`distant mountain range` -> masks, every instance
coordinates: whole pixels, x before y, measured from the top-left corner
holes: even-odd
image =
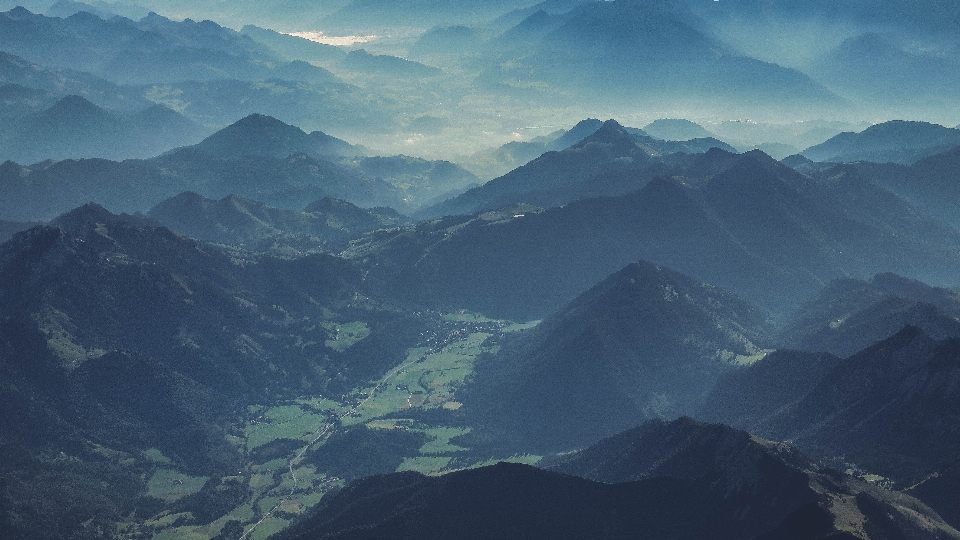
[[[352,247],[348,255],[366,258],[385,292],[434,305],[461,307],[518,318],[537,318],[556,308],[631,261],[641,259],[669,266],[702,281],[717,284],[783,315],[831,280],[848,275],[867,277],[887,270],[939,285],[955,283],[955,260],[960,236],[929,217],[915,212],[887,220],[891,209],[904,210],[904,202],[870,182],[843,187],[805,177],[756,150],[740,156],[717,150],[687,158],[686,168],[670,177],[657,176],[645,183],[642,174],[621,177],[643,185],[637,190],[613,197],[584,198],[537,214],[513,208],[478,216],[441,219]],[[622,133],[612,142],[596,145],[595,150],[628,149],[640,160],[650,159]],[[512,174],[564,157],[562,152],[546,155]],[[589,139],[565,152],[590,151]],[[573,166],[555,168],[566,175],[579,170]],[[415,261],[398,267],[388,261]],[[566,178],[558,174],[547,177],[551,182]],[[922,231],[940,231],[933,237]],[[851,206],[850,197],[861,201]]]
[[[670,103],[687,108],[723,108],[733,114],[747,113],[744,102],[793,116],[818,108],[821,115],[825,111],[838,111],[845,106],[845,101],[799,71],[742,56],[707,34],[698,18],[680,2],[645,3],[620,0],[612,2],[587,2],[559,16],[538,12],[503,35],[495,46],[503,53],[482,72],[477,83],[510,95],[525,85],[546,83],[583,96],[590,95],[592,103],[611,103],[627,96],[631,99],[641,99],[652,108]],[[604,98],[616,94],[618,99]]]
[[[664,140],[679,141],[685,141],[693,139],[714,137],[714,135],[698,124],[685,119],[659,119],[643,127],[643,131],[650,135]]]
[[[127,110],[159,102],[206,126],[222,127],[252,113],[270,114],[298,124],[306,118],[321,118],[347,132],[373,119],[380,129],[390,124],[387,112],[371,106],[370,99],[326,70],[301,60],[285,61],[280,53],[247,35],[220,26],[208,20],[198,23],[189,19],[178,22],[153,14],[136,22],[119,16],[106,21],[85,11],[63,19],[34,14],[20,7],[0,14],[0,59],[10,67],[0,70],[0,80],[49,91],[81,95],[100,105]],[[68,87],[50,78],[67,75]],[[41,71],[24,69],[31,63],[45,66]],[[272,39],[256,34],[264,42]]]
[[[0,130],[0,158],[30,164],[50,159],[87,158],[95,157],[117,160],[152,157],[178,146],[199,142],[210,131],[160,104],[133,113],[119,114],[108,111],[79,96],[67,96],[45,110],[19,117],[9,129]]]
[[[545,207],[559,206],[580,198],[591,196],[618,195],[640,188],[655,175],[668,173],[668,169],[660,158],[670,154],[685,153],[704,153],[713,147],[736,153],[732,147],[716,139],[695,139],[680,142],[656,140],[639,130],[625,128],[613,120],[608,120],[589,133],[597,121],[584,120],[568,132],[575,137],[563,136],[550,143],[544,144],[544,148],[558,147],[562,150],[547,153],[501,177],[420,212],[419,217],[435,217],[444,215],[469,214],[519,203]],[[570,144],[571,139],[588,132],[578,143]]]
[[[851,162],[858,161],[869,161],[879,163],[899,163],[910,165],[923,158],[944,152],[960,145],[960,130],[945,127],[924,122],[892,121],[872,126],[860,133],[842,133],[821,144],[803,150],[802,155],[815,161]]]
[[[177,149],[152,159],[117,162],[99,159],[48,161],[25,167],[8,162],[0,171],[0,183],[6,195],[0,203],[0,215],[15,221],[45,220],[87,201],[94,201],[119,211],[144,212],[163,200],[185,191],[194,191],[205,197],[218,198],[235,195],[283,208],[301,210],[307,205],[325,197],[339,198],[366,207],[384,206],[408,212],[445,194],[447,189],[460,189],[476,184],[476,177],[449,162],[400,157],[357,158],[367,150],[320,132],[307,133],[296,127],[262,115],[251,115],[191,146]],[[76,97],[63,105],[78,105],[81,111],[92,111],[94,118],[113,118]]]

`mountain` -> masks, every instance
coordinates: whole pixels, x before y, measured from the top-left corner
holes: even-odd
[[[722,373],[693,416],[706,421],[721,422],[755,433],[764,433],[766,420],[788,410],[804,398],[842,361],[839,357],[823,352],[818,353],[786,349],[770,352],[754,363]]]
[[[620,125],[613,121],[608,121],[599,129],[573,146],[559,152],[545,154],[524,166],[455,198],[422,212],[422,216],[436,216],[474,213],[522,202],[539,206],[557,206],[567,201],[569,196],[561,190],[586,181],[592,177],[622,169],[632,170],[641,169],[649,163],[649,157]]]
[[[470,54],[479,49],[484,41],[484,34],[478,29],[462,25],[436,26],[425,32],[410,46],[409,50],[412,55],[417,56],[464,54]]]
[[[853,3],[835,3],[828,0],[811,0],[801,4],[787,3],[768,0],[734,0],[720,4],[696,4],[704,12],[711,11],[749,17],[761,15],[786,17],[793,20],[820,16],[852,23],[861,26],[893,25],[903,30],[914,31],[921,31],[935,34],[956,29],[960,24],[957,19],[960,15],[960,8],[953,3],[943,3],[936,0],[919,0],[908,5],[902,5],[894,0],[865,0]]]
[[[303,38],[274,31],[270,29],[249,24],[242,27],[240,32],[265,46],[269,47],[271,51],[287,61],[301,60],[331,64],[342,60],[348,54],[343,50],[335,46],[319,43]]]
[[[312,204],[303,212],[272,207],[252,200],[231,196],[215,201],[191,192],[186,192],[162,202],[150,209],[147,216],[165,226],[198,240],[227,244],[239,244],[254,250],[267,242],[274,243],[280,238],[328,251],[335,251],[349,240],[371,230],[406,225],[410,221],[389,210],[364,210],[348,202],[326,198]]]
[[[866,174],[876,177],[879,183],[955,228],[960,227],[960,206],[956,203],[958,194],[957,183],[958,178],[957,167],[960,162],[960,145],[944,152],[921,159],[908,167],[889,166],[879,167],[862,164]]]
[[[692,139],[713,137],[713,135],[700,125],[685,119],[659,119],[641,128],[651,136],[665,140],[678,141],[687,141]]]
[[[463,165],[483,178],[495,178],[503,175],[533,160],[548,151],[559,151],[567,149],[595,132],[602,126],[602,121],[595,119],[584,119],[568,130],[559,130],[548,135],[528,141],[516,141],[507,143],[495,149],[481,151],[474,154],[467,160],[458,160]]]
[[[95,157],[116,160],[151,157],[175,147],[194,143],[202,139],[208,130],[168,108],[158,105],[132,113],[116,113],[106,110],[79,96],[66,96],[46,110],[20,118],[11,129],[0,137],[4,158],[24,163],[33,163],[48,159],[89,158]]]
[[[202,124],[219,127],[252,113],[264,113],[302,124],[305,118],[321,119],[328,125],[339,123],[347,131],[375,115],[379,129],[387,127],[387,103],[368,96],[361,97],[358,88],[345,83],[330,72],[302,61],[293,63],[281,60],[271,49],[246,35],[221,26],[209,20],[198,22],[188,19],[174,21],[153,13],[136,22],[119,16],[105,20],[84,11],[63,19],[33,14],[22,8],[0,13],[0,49],[46,67],[84,71],[116,84],[141,86],[124,89],[128,101],[145,98],[173,109]],[[19,84],[30,85],[24,81],[11,80]]]
[[[395,156],[373,156],[347,160],[347,164],[354,166],[364,177],[382,179],[403,190],[403,198],[406,208],[417,208],[430,205],[474,187],[481,183],[478,177],[456,164],[443,160],[432,160],[402,155]]]
[[[265,156],[277,158],[285,158],[293,154],[302,153],[314,158],[325,159],[341,156],[363,155],[363,151],[342,140],[318,131],[308,134],[299,128],[271,117],[260,114],[252,114],[211,135],[196,145],[195,149],[220,159],[231,160],[255,156]]]
[[[638,130],[623,127],[614,120],[609,120],[594,128],[598,121],[588,119],[581,122],[567,133],[553,141],[543,144],[543,149],[562,148],[558,151],[551,151],[503,176],[420,212],[419,217],[435,217],[445,215],[468,214],[520,203],[544,207],[559,206],[583,197],[622,194],[639,188],[656,175],[669,173],[659,158],[676,153],[703,153],[716,147],[735,152],[733,148],[715,139],[696,139],[684,142],[658,141]],[[586,133],[578,142],[570,143],[577,137]]]
[[[195,22],[189,19],[175,22],[153,13],[136,22],[122,17],[114,17],[106,20],[86,11],[81,11],[64,18],[42,16],[20,8],[0,14],[0,49],[46,66],[87,71],[120,84],[140,84],[233,78],[246,80],[269,78],[268,62],[277,60],[267,48],[236,32],[222,27],[211,21]]]
[[[146,107],[152,103],[136,95],[130,95],[124,88],[89,74],[77,71],[44,67],[30,62],[20,57],[0,51],[0,82],[34,89],[57,96],[74,95],[82,96],[101,106],[127,110]]]
[[[513,207],[488,214],[439,219],[353,246],[347,255],[368,261],[372,277],[387,295],[397,295],[417,303],[467,309],[517,319],[540,318],[631,261],[641,259],[668,266],[702,281],[721,286],[783,316],[835,278],[891,272],[937,285],[955,284],[958,236],[927,218],[925,230],[948,231],[944,236],[928,237],[917,234],[918,221],[905,230],[894,219],[880,226],[888,206],[874,207],[870,198],[852,212],[846,203],[823,197],[822,185],[755,150],[739,156],[720,151],[689,157],[688,175],[656,176],[638,190],[613,197],[586,198],[538,213]],[[611,152],[634,144],[621,134],[610,141],[591,143],[589,138],[567,152]],[[546,155],[514,173],[520,174],[563,156],[563,152]],[[554,167],[560,179],[580,165],[576,161],[570,168]],[[643,182],[643,175],[627,175],[609,180]]]
[[[386,77],[401,78],[425,78],[443,75],[443,70],[417,62],[389,55],[373,55],[362,49],[358,49],[349,52],[345,58],[339,62],[339,66],[350,71],[374,74]]]
[[[0,243],[6,242],[13,237],[16,233],[30,229],[41,224],[37,223],[25,223],[0,220]]]
[[[889,111],[899,117],[930,118],[932,112],[951,106],[956,97],[952,91],[960,82],[960,57],[955,44],[948,41],[937,47],[916,47],[917,37],[902,28],[895,30],[867,32],[846,39],[835,48],[818,58],[808,72],[819,80],[868,107]]]
[[[408,211],[421,203],[419,196],[432,193],[433,184],[449,180],[472,182],[470,174],[447,163],[424,161],[414,166],[419,176],[412,182],[408,170],[397,172],[397,177],[379,178],[363,175],[357,164],[343,158],[340,153],[353,156],[365,150],[320,132],[305,133],[298,128],[262,115],[251,115],[208,137],[196,145],[177,149],[152,159],[117,162],[100,159],[87,159],[37,163],[28,168],[12,165],[0,170],[0,183],[6,196],[0,203],[0,215],[13,220],[49,219],[75,205],[91,200],[119,211],[144,212],[161,201],[186,191],[194,191],[205,197],[218,198],[235,195],[283,208],[299,210],[314,201],[327,197],[343,199],[365,207],[387,206]],[[153,109],[140,114],[147,118],[163,110]],[[418,197],[408,197],[407,190]]]
[[[960,522],[960,514],[954,502],[960,493],[958,489],[960,485],[960,463],[955,463],[942,468],[919,483],[905,490],[905,492],[917,498],[935,510],[947,523],[956,528]]]
[[[750,114],[743,104],[745,100],[788,115],[804,114],[815,106],[821,110],[841,110],[844,101],[801,72],[739,55],[706,32],[704,24],[681,2],[638,2],[631,0],[619,0],[611,2],[587,2],[559,16],[539,11],[503,36],[496,46],[505,52],[489,63],[478,79],[478,84],[507,95],[519,95],[532,85],[556,87],[595,105],[621,103],[623,99],[642,100],[648,108],[671,110],[677,107],[694,110],[722,106],[732,114]]]
[[[646,262],[637,262],[610,276],[513,341],[503,343],[498,354],[478,364],[473,383],[460,396],[468,415],[476,415],[484,436],[499,444],[512,444],[511,448],[562,450],[578,447],[650,418],[669,417],[692,410],[721,373],[749,357],[759,353],[772,329],[766,313],[732,294]]]
[[[321,18],[324,27],[342,31],[379,31],[387,28],[406,27],[426,30],[439,24],[474,24],[485,21],[510,10],[526,4],[527,2],[515,0],[483,0],[469,3],[455,2],[448,0],[416,0],[401,6],[387,0],[351,0],[338,10]]]
[[[786,445],[760,440],[730,428],[682,419],[672,422],[652,422],[603,441],[575,455],[556,472],[518,464],[505,463],[430,477],[408,472],[374,476],[355,482],[320,504],[317,509],[300,522],[276,536],[281,540],[316,538],[505,538],[510,539],[645,538],[880,538],[954,538],[959,534],[916,499],[878,489],[832,470],[821,470]]]
[[[940,153],[960,145],[960,130],[953,129],[930,123],[895,120],[872,126],[860,133],[845,132],[835,136],[823,143],[803,150],[802,155],[816,161],[850,162],[857,161],[872,161],[880,163],[895,162],[909,165],[923,158]]]
[[[839,456],[863,470],[890,478],[906,487],[954,461],[959,443],[955,430],[943,428],[955,424],[958,395],[953,381],[958,375],[958,339],[934,340],[915,327],[907,326],[891,337],[839,361],[828,356],[798,353],[791,356],[770,356],[745,369],[747,373],[739,377],[740,385],[724,389],[721,380],[714,394],[719,400],[707,402],[706,408],[716,411],[713,417],[725,421],[736,421],[763,436],[792,441],[798,448],[821,457]],[[775,396],[792,370],[803,373],[801,388],[789,390],[788,396],[771,400],[762,396]],[[747,399],[745,405],[724,406],[738,389],[741,397],[759,395],[759,400]],[[829,368],[819,381],[814,381],[825,368]]]
[[[6,124],[0,131],[5,131],[9,129],[9,123],[16,119],[45,110],[56,103],[57,97],[52,93],[12,83],[0,84],[0,102],[4,106],[0,112],[0,118],[3,118]]]
[[[794,313],[781,332],[780,343],[787,347],[809,350],[826,351],[839,356],[846,357],[888,337],[907,325],[918,327],[936,340],[960,336],[960,295],[954,290],[929,286],[921,282],[904,278],[893,274],[880,274],[868,280],[845,278],[833,282]]]
[[[105,20],[109,19],[118,14],[112,13],[86,3],[69,0],[58,0],[51,7],[44,12],[46,16],[51,17],[66,18],[81,12],[86,12]]]
[[[145,211],[164,200],[186,191],[194,191],[206,197],[219,199],[234,194],[282,208],[299,209],[314,201],[327,197],[343,199],[362,206],[386,206],[403,208],[402,191],[383,181],[364,178],[342,166],[323,160],[315,160],[298,153],[284,159],[257,157],[235,160],[220,160],[195,150],[183,149],[154,159],[117,162],[98,159],[68,160],[53,163],[45,162],[26,167],[14,165],[0,170],[0,185],[6,194],[0,205],[0,215],[13,220],[48,219],[79,201],[92,200],[114,209],[130,212]]]
[[[101,537],[113,537],[119,516],[137,512],[141,523],[174,503],[147,496],[147,482],[158,470],[174,469],[189,477],[215,480],[204,494],[207,504],[194,506],[191,522],[208,523],[221,517],[247,495],[249,476],[237,473],[244,465],[244,445],[235,445],[236,422],[250,406],[308,393],[337,395],[393,366],[422,328],[415,318],[378,308],[374,302],[352,305],[361,276],[348,262],[320,254],[295,259],[264,257],[239,260],[138,217],[113,215],[92,203],[56,218],[50,225],[24,231],[0,246],[0,366],[0,402],[5,403],[0,432],[1,472],[4,481],[2,527],[14,537],[57,538],[80,533],[92,525]],[[335,326],[348,322],[365,325],[369,333],[350,347],[329,347]],[[47,520],[27,519],[47,501],[70,503],[44,510]]]

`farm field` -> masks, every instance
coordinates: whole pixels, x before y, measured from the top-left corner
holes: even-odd
[[[212,538],[232,520],[244,526],[244,539],[261,540],[287,526],[291,521],[321,500],[325,494],[343,486],[346,480],[310,464],[308,458],[336,434],[359,428],[386,433],[397,431],[421,436],[425,443],[409,454],[396,456],[400,463],[396,471],[410,470],[430,475],[470,466],[479,466],[503,460],[536,464],[539,456],[478,457],[452,440],[471,431],[469,427],[457,426],[452,414],[462,406],[456,399],[457,389],[473,371],[475,363],[482,354],[496,351],[496,340],[504,334],[532,327],[538,323],[517,323],[490,319],[475,314],[460,313],[443,316],[441,328],[424,346],[409,349],[404,360],[381,377],[343,396],[304,396],[288,402],[249,407],[241,436],[231,437],[231,442],[244,450],[247,461],[239,477],[249,493],[244,502],[217,520],[202,526],[180,525],[190,514],[166,514],[147,522],[155,540]],[[162,465],[150,480],[150,494],[167,501],[198,493],[208,479],[190,477],[174,470],[158,452],[150,457]],[[340,326],[339,341],[327,345],[335,348],[352,345],[366,337],[368,330],[359,323]],[[422,412],[437,411],[426,420]]]

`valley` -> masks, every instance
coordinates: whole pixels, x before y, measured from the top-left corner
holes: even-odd
[[[618,0],[332,1],[0,0],[0,538],[20,540],[374,540],[489,539],[960,540],[960,94],[960,7],[941,1]]]

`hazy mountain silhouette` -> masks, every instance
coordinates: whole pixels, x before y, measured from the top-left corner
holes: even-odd
[[[944,152],[921,159],[909,167],[890,166],[878,167],[861,165],[867,175],[875,177],[879,183],[955,228],[960,228],[960,210],[958,185],[960,160],[960,145]]]
[[[734,150],[726,144],[714,139],[696,139],[685,142],[658,141],[640,131],[625,128],[613,120],[609,120],[574,144],[559,151],[551,151],[505,175],[447,201],[421,211],[418,215],[424,217],[473,213],[519,203],[545,207],[559,206],[585,196],[617,195],[640,188],[656,174],[667,174],[665,166],[651,158],[673,153],[701,153],[715,147]],[[581,134],[592,130],[597,121],[585,120],[553,142],[544,144],[545,149],[562,147]]]
[[[576,144],[562,151],[543,155],[530,163],[455,198],[420,213],[425,216],[468,214],[523,202],[539,206],[557,206],[571,199],[562,191],[598,175],[624,169],[639,170],[649,164],[649,156],[618,123],[611,120]]]
[[[198,23],[188,18],[179,22],[151,13],[137,22],[121,17],[103,19],[85,10],[64,18],[35,15],[21,8],[0,14],[0,49],[45,66],[83,70],[120,84],[147,84],[223,80],[260,81],[277,78],[321,85],[343,83],[324,69],[302,64],[292,67],[280,57],[290,57],[290,41],[259,32],[260,41],[207,20]],[[314,55],[306,55],[292,60],[310,60]],[[322,46],[315,44],[307,49],[314,52]],[[269,44],[281,48],[279,56]],[[327,60],[335,54],[326,53]]]
[[[651,106],[670,102],[702,107],[722,106],[731,111],[742,111],[745,100],[778,111],[795,113],[816,106],[822,111],[840,108],[844,101],[798,71],[738,55],[703,31],[701,22],[680,2],[644,3],[626,0],[611,2],[587,2],[563,15],[552,16],[540,11],[530,17],[544,19],[545,25],[526,21],[509,33],[501,46],[510,52],[492,63],[479,77],[480,84],[508,93],[515,87],[525,84],[545,83],[558,86],[565,91],[591,96],[591,103],[612,103],[626,98],[643,100]],[[607,99],[608,94],[618,96],[616,100]]]
[[[333,157],[363,155],[364,151],[342,140],[318,131],[308,134],[299,128],[271,117],[260,114],[252,114],[211,135],[196,145],[195,149],[221,159],[229,160],[257,156],[284,158],[294,154],[302,153],[314,158],[328,159]]]
[[[858,538],[848,530],[853,528],[905,538],[954,538],[958,533],[915,499],[878,489],[832,470],[821,470],[785,445],[763,441],[731,428],[681,419],[670,423],[652,422],[603,441],[579,453],[558,468],[567,474],[507,463],[430,477],[408,472],[374,476],[356,482],[324,501],[305,519],[276,536],[283,540],[314,538],[450,538],[642,538]],[[602,477],[603,483],[574,476],[570,472],[591,478]],[[852,523],[839,517],[851,513],[857,516]],[[926,519],[940,527],[922,527]]]
[[[86,12],[94,15],[104,20],[109,19],[119,14],[105,10],[100,7],[86,3],[69,0],[58,0],[44,12],[44,16],[53,17],[66,18],[80,12]]]
[[[351,0],[339,10],[322,18],[321,22],[325,27],[349,31],[374,30],[400,26],[425,29],[441,24],[470,24],[487,20],[499,14],[521,6],[526,3],[518,0],[484,0],[468,3],[456,2],[448,0],[418,0],[406,3],[402,6],[387,0]]]
[[[27,115],[40,112],[54,105],[57,100],[57,96],[49,92],[12,83],[0,84],[0,101],[4,106],[0,113],[0,118],[4,119],[6,125],[0,128],[0,132],[10,130],[10,123]]]
[[[816,161],[848,162],[859,161],[871,161],[881,163],[893,162],[907,164],[911,164],[925,157],[940,153],[960,145],[960,130],[953,129],[924,122],[890,121],[872,126],[860,133],[842,133],[821,144],[809,148],[801,152],[804,156]]]
[[[715,136],[700,125],[688,120],[680,119],[659,119],[647,125],[642,128],[645,132],[654,137],[666,140],[677,141],[686,141],[699,138],[709,138]]]
[[[30,62],[20,57],[0,51],[0,81],[46,92],[57,96],[74,95],[82,96],[99,105],[126,110],[133,110],[150,106],[151,102],[137,96],[132,96],[124,89],[115,84],[86,73],[69,70],[48,68]]]
[[[468,161],[461,160],[460,163],[468,167],[480,176],[487,178],[493,178],[501,176],[520,166],[524,165],[548,151],[560,151],[566,149],[594,133],[602,126],[603,122],[597,119],[584,119],[568,130],[559,130],[545,136],[535,138],[529,141],[517,141],[507,143],[495,149],[481,151],[472,155]]]
[[[932,111],[950,106],[957,99],[953,90],[960,82],[960,58],[955,43],[947,43],[935,48],[915,46],[918,36],[901,30],[896,32],[868,32],[848,39],[819,59],[810,69],[811,74],[838,91],[857,100],[866,106],[895,112],[901,117],[925,117]]]
[[[166,107],[155,105],[134,113],[115,113],[104,109],[79,96],[66,96],[47,110],[20,118],[11,129],[0,137],[3,158],[25,163],[33,163],[48,159],[86,158],[95,157],[118,160],[151,157],[175,147],[194,143],[202,139],[208,130]]]
[[[511,449],[569,450],[651,418],[673,417],[691,411],[720,375],[736,363],[738,358],[757,354],[773,329],[765,312],[732,294],[646,262],[637,262],[610,276],[557,311],[534,328],[503,344],[499,353],[478,363],[473,383],[459,395],[465,409],[492,444],[512,444]]]
[[[114,209],[130,212],[145,211],[164,200],[185,191],[195,191],[206,197],[219,198],[234,194],[283,208],[300,209],[312,202],[325,197],[341,198],[366,207],[379,206],[404,207],[401,190],[382,180],[369,179],[329,161],[312,159],[303,154],[294,154],[286,158],[252,157],[234,160],[222,160],[188,147],[154,159],[117,162],[98,159],[68,160],[53,163],[45,162],[27,168],[14,165],[0,170],[0,182],[6,195],[0,202],[0,215],[13,220],[48,219],[83,200],[93,200]]]
[[[484,41],[482,33],[477,29],[461,25],[452,26],[437,26],[422,34],[409,48],[410,53],[416,56],[437,55],[470,54],[480,48]]]

